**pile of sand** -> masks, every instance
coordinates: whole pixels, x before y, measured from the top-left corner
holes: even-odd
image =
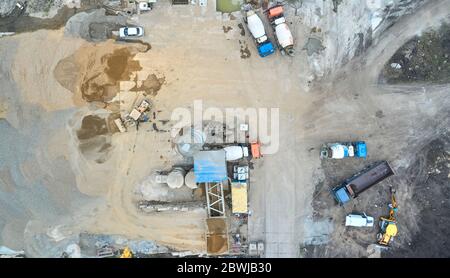
[[[134,60],[134,56],[142,49],[136,43],[129,47],[125,47],[115,44],[112,40],[100,45],[89,45],[82,47],[72,55],[60,61],[54,69],[54,76],[62,86],[73,93],[73,99],[76,105],[83,105],[87,102],[109,103],[120,90],[120,81],[128,81],[132,77],[134,73],[142,69],[138,61]]]

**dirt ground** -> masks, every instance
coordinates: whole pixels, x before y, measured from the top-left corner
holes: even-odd
[[[324,244],[301,246],[301,254],[306,257],[416,257],[448,257],[448,229],[447,220],[450,216],[448,210],[449,200],[448,196],[449,192],[448,184],[449,174],[449,159],[448,132],[432,141],[419,151],[414,161],[406,168],[398,169],[395,177],[381,183],[363,194],[346,207],[340,208],[338,214],[329,209],[337,204],[330,197],[328,185],[334,186],[353,173],[346,173],[342,177],[341,173],[336,173],[337,165],[324,165],[327,177],[339,177],[335,180],[327,179],[317,185],[313,203],[315,219],[320,220],[341,221],[341,227],[337,226],[328,242]],[[345,215],[349,213],[360,213],[365,212],[376,219],[382,216],[387,216],[389,211],[387,205],[390,201],[389,187],[396,189],[396,196],[399,201],[397,214],[399,233],[391,244],[391,248],[385,251],[373,245],[376,241],[376,235],[379,231],[378,225],[372,228],[363,228],[343,227]],[[352,169],[354,165],[358,164],[357,170],[365,162],[347,164],[345,168]],[[344,251],[349,244],[355,247],[350,250]]]
[[[399,222],[400,228],[405,227],[405,233],[401,233],[393,248],[386,253],[386,257],[449,257],[449,240],[447,236],[449,229],[449,198],[450,193],[449,180],[450,143],[449,132],[431,142],[423,149],[419,153],[414,163],[405,170],[405,182],[410,185],[408,197],[402,208],[402,217]]]
[[[323,173],[319,172],[312,203],[314,210],[311,223],[320,223],[322,233],[312,233],[310,239],[300,245],[300,256],[309,257],[377,257],[384,256],[409,257],[446,256],[446,247],[435,245],[433,240],[421,237],[422,231],[436,230],[443,235],[448,233],[447,228],[439,225],[442,229],[436,227],[445,217],[446,213],[436,214],[425,228],[422,208],[427,202],[445,206],[446,198],[438,198],[434,190],[421,194],[425,185],[427,165],[434,165],[436,160],[440,161],[445,160],[446,144],[441,143],[448,141],[448,118],[450,111],[444,94],[449,85],[427,85],[414,83],[404,83],[400,86],[379,84],[379,70],[390,65],[388,61],[403,44],[408,42],[408,30],[404,28],[405,24],[410,24],[412,35],[418,31],[412,22],[417,22],[412,18],[406,17],[389,30],[394,34],[402,34],[402,37],[392,38],[391,42],[395,42],[398,48],[380,48],[389,44],[389,31],[375,48],[370,49],[360,68],[368,71],[351,77],[343,75],[335,81],[334,87],[339,92],[344,81],[347,85],[342,88],[350,88],[354,91],[347,98],[355,103],[362,97],[365,101],[360,105],[366,110],[364,114],[371,114],[373,124],[352,123],[368,133],[363,137],[368,144],[369,155],[367,160],[331,161],[322,161],[321,166]],[[330,194],[330,189],[371,163],[379,160],[387,160],[393,165],[397,175],[376,185],[344,207],[338,207]],[[390,199],[389,189],[392,185],[397,191],[397,198],[399,205],[399,234],[391,248],[386,252],[374,246],[378,227],[368,229],[344,228],[345,215],[353,212],[360,213],[364,212],[376,219],[388,213],[387,205]],[[433,102],[432,98],[437,97],[436,101],[444,102],[439,110],[434,119],[420,115],[416,97]],[[444,173],[436,181],[435,187],[437,192],[446,192],[448,185],[448,164],[446,169],[441,169]],[[432,148],[441,148],[440,155],[430,156],[425,164],[424,158]],[[389,96],[390,103],[395,103],[396,107],[391,107],[382,99]],[[430,11],[422,8],[415,16],[424,15]],[[423,248],[413,248],[416,244],[428,245],[429,249]],[[363,87],[364,79],[368,80],[369,87]],[[339,141],[339,137],[333,136],[331,140]],[[353,113],[352,110],[345,109],[346,113]],[[401,104],[403,98],[408,104]],[[434,30],[439,30],[439,25],[435,26]],[[371,64],[372,57],[377,61]],[[441,239],[444,245],[447,239]],[[352,64],[353,69],[359,66]],[[362,80],[355,82],[356,77]],[[402,142],[410,142],[405,146]]]
[[[314,257],[447,256],[446,251],[438,248],[447,245],[448,226],[439,225],[439,229],[428,229],[446,219],[448,201],[443,197],[448,191],[448,145],[449,107],[448,84],[402,84],[390,85],[378,83],[381,71],[396,51],[418,33],[430,27],[437,27],[449,15],[450,1],[439,0],[425,4],[411,16],[406,16],[382,34],[373,45],[344,67],[334,69],[336,73],[314,82],[314,67],[303,47],[311,33],[298,16],[293,34],[297,41],[295,58],[284,57],[278,52],[264,59],[260,58],[239,17],[216,13],[213,5],[203,8],[195,6],[171,6],[168,2],[158,1],[155,11],[135,17],[129,23],[144,26],[146,34],[140,43],[115,42],[111,40],[93,42],[74,35],[73,29],[42,30],[0,38],[0,86],[5,89],[0,92],[0,134],[2,141],[0,167],[0,244],[25,251],[31,257],[60,256],[61,249],[78,233],[121,235],[131,239],[148,240],[177,251],[206,252],[205,209],[144,213],[135,206],[141,200],[136,188],[156,170],[169,169],[173,164],[186,162],[175,150],[170,133],[172,111],[179,107],[192,108],[194,100],[203,100],[203,107],[229,107],[280,108],[279,151],[254,162],[249,195],[248,241],[265,241],[266,257]],[[380,253],[374,246],[376,230],[344,229],[345,213],[362,210],[375,218],[387,214],[388,188],[391,184],[398,192],[400,233],[390,252]],[[337,207],[329,193],[329,188],[369,163],[387,159],[398,174],[366,192],[344,208]],[[111,132],[108,123],[112,116],[130,109],[139,97],[146,95],[154,106],[152,121],[125,133]],[[321,143],[342,140],[366,140],[370,156],[366,160],[322,161],[318,158]],[[438,233],[442,243],[424,252],[425,247]],[[423,184],[437,189],[425,191]]]

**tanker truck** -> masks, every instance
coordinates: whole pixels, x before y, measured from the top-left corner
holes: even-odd
[[[256,13],[255,11],[251,9],[251,5],[244,8],[244,22],[246,23],[249,30],[256,44],[258,52],[261,57],[265,57],[275,52],[274,46],[267,36],[263,23],[260,17]]]
[[[341,159],[351,157],[366,158],[367,154],[367,150],[366,143],[362,141],[355,142],[348,142],[328,143],[323,145],[320,152],[320,158]]]
[[[275,5],[267,10],[266,13],[269,21],[273,29],[274,34],[279,48],[282,54],[287,54],[290,56],[294,56],[294,42],[293,37],[289,28],[286,22],[284,15],[283,6],[281,5]]]

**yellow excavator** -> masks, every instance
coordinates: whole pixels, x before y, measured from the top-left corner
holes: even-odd
[[[121,258],[132,258],[133,256],[133,255],[129,247],[126,247],[122,253],[120,257]]]
[[[398,232],[396,218],[397,208],[397,204],[395,196],[395,191],[392,187],[391,190],[391,203],[388,205],[389,209],[389,218],[383,217],[380,218],[380,228],[381,228],[380,232],[377,236],[379,245],[387,247],[393,239],[397,234]]]

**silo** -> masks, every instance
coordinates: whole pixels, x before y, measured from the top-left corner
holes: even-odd
[[[150,175],[149,179],[152,184],[163,184],[167,183],[168,176],[166,175],[161,174],[157,172],[155,172]]]
[[[184,180],[185,172],[183,169],[179,168],[174,168],[169,174],[167,179],[167,183],[169,187],[174,189],[179,188],[180,188],[184,185],[185,179]]]
[[[189,171],[185,177],[185,182],[186,186],[192,189],[194,189],[198,188],[198,186],[196,182],[195,175],[193,169]]]
[[[192,157],[196,153],[202,149],[205,142],[206,136],[201,130],[197,130],[190,127],[183,129],[183,135],[178,137],[175,141],[177,150],[180,154],[186,157]]]

